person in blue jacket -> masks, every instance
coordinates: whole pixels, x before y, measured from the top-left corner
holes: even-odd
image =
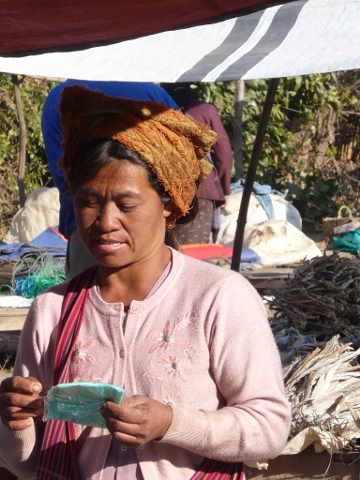
[[[66,264],[66,277],[71,278],[95,262],[84,248],[77,234],[73,203],[73,199],[62,171],[57,165],[63,154],[61,146],[62,138],[62,130],[58,105],[61,97],[62,90],[67,86],[75,84],[87,86],[91,90],[99,90],[110,96],[116,96],[141,100],[152,100],[163,103],[173,109],[178,110],[178,106],[170,95],[160,86],[151,82],[128,82],[106,81],[91,81],[68,79],[51,90],[44,103],[42,112],[41,125],[47,162],[55,184],[60,193],[59,231],[68,241]]]

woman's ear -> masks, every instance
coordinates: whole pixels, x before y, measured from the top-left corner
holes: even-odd
[[[168,218],[173,212],[174,208],[174,205],[172,201],[164,205],[163,214],[164,218]]]

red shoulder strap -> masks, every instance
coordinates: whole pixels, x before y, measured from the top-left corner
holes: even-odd
[[[70,281],[66,295],[64,299],[58,328],[57,343],[54,365],[54,385],[61,383],[66,383],[70,381],[70,375],[71,357],[77,337],[81,327],[84,309],[89,290],[92,285],[97,268],[93,266],[81,273]],[[37,480],[79,480],[76,457],[75,432],[73,423],[56,420],[47,420],[41,449],[37,475]]]

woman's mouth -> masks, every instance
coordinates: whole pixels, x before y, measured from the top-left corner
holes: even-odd
[[[113,241],[107,241],[99,239],[98,241],[100,245],[103,245],[116,246],[121,244],[121,242]]]
[[[117,249],[122,248],[126,246],[126,242],[121,242],[117,240],[111,239],[107,240],[101,239],[97,239],[96,242],[98,247],[97,248],[104,253],[113,251]]]

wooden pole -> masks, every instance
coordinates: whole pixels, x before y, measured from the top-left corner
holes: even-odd
[[[245,82],[242,80],[238,80],[236,83],[235,115],[234,121],[233,134],[234,165],[235,167],[235,182],[242,178],[244,173],[243,156],[242,128],[242,117],[244,105],[245,87]]]
[[[247,213],[253,185],[255,180],[258,163],[261,155],[262,147],[273,104],[280,79],[270,79],[264,106],[259,123],[247,174],[242,197],[239,213],[237,221],[237,225],[234,242],[232,262],[231,265],[231,270],[240,271],[241,253],[243,244],[245,227],[247,220]]]
[[[21,208],[24,206],[26,197],[25,194],[25,178],[26,156],[26,140],[27,135],[26,128],[23,106],[21,95],[20,86],[21,80],[20,82],[16,74],[11,76],[14,89],[18,116],[20,129],[20,133],[18,171],[18,177],[19,199]]]

